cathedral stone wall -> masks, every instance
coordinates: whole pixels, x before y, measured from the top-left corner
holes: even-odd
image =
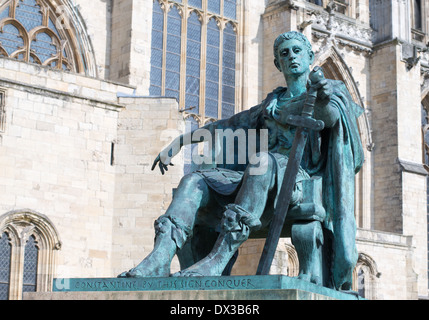
[[[59,254],[57,273],[66,276],[85,276],[110,275],[113,208],[113,201],[115,189],[115,167],[110,165],[112,143],[117,137],[118,116],[124,105],[117,102],[117,92],[125,92],[132,93],[133,88],[75,74],[65,73],[8,59],[0,59],[1,86],[5,93],[6,119],[5,132],[0,137],[1,179],[0,211],[4,213],[19,209],[32,209],[48,216],[56,227],[63,240]]]
[[[178,100],[165,97],[149,97],[151,61],[152,0],[75,1],[76,16],[68,16],[69,20],[79,19],[85,28],[87,45],[93,58],[87,68],[97,70],[94,78],[0,57],[0,94],[3,98],[6,118],[0,137],[0,226],[5,213],[26,210],[46,215],[61,239],[56,247],[55,277],[112,277],[135,266],[152,250],[155,233],[153,223],[168,207],[174,190],[183,175],[184,156],[181,152],[166,175],[151,170],[152,164],[158,154],[172,139],[185,131],[186,112],[180,112]],[[247,109],[259,103],[276,87],[287,85],[273,63],[273,42],[280,33],[292,30],[302,31],[312,42],[317,64],[322,65],[331,78],[344,81],[354,100],[365,109],[358,124],[365,151],[365,164],[356,179],[357,246],[360,256],[355,273],[354,290],[360,290],[364,284],[366,297],[372,299],[415,299],[428,296],[427,184],[423,156],[421,105],[429,86],[428,78],[429,60],[427,52],[420,52],[428,38],[412,28],[411,14],[414,4],[410,1],[381,1],[354,0],[345,13],[332,12],[303,0],[238,1],[237,18],[237,111]],[[242,246],[233,274],[254,274],[265,240],[252,238]],[[296,276],[298,268],[296,253],[289,239],[282,239],[279,244],[271,272]],[[172,272],[180,270],[176,258],[172,266]],[[423,21],[425,32],[429,31],[429,21]],[[429,4],[424,0],[423,10],[429,11]],[[383,23],[384,28],[376,29],[378,23]],[[381,14],[390,9],[392,14]]]

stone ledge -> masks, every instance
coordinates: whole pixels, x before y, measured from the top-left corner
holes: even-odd
[[[195,301],[214,300],[249,301],[276,300],[350,300],[348,299],[341,299],[310,292],[303,291],[295,289],[274,289],[270,290],[197,290],[175,291],[146,291],[102,292],[60,292],[38,293],[24,293],[24,300],[151,300],[155,301],[170,300]]]
[[[182,278],[178,277],[158,278],[125,279],[111,278],[67,279],[54,279],[53,292],[41,293],[26,293],[23,299],[30,300],[139,300],[263,300],[356,300],[361,299],[353,294],[348,294],[323,287],[301,280],[281,275],[271,275],[267,276],[242,276],[220,277],[200,277]]]

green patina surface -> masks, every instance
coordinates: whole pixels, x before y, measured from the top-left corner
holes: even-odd
[[[222,290],[236,290],[265,292],[268,298],[273,291],[280,290],[292,290],[305,300],[305,297],[310,297],[314,294],[340,300],[354,300],[361,299],[354,294],[346,293],[313,284],[309,282],[281,275],[269,275],[267,276],[240,276],[218,277],[177,277],[155,278],[85,278],[55,279],[53,289],[54,292],[104,292],[159,291],[184,291],[195,290],[199,291]]]

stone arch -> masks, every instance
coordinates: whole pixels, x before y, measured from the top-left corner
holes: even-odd
[[[382,275],[379,271],[376,263],[374,259],[370,256],[364,253],[359,253],[358,261],[355,268],[353,272],[353,290],[360,293],[360,295],[367,299],[376,299],[377,295],[377,279]],[[365,283],[359,283],[363,281]]]
[[[288,264],[287,268],[288,270],[288,274],[286,274],[290,277],[295,277],[299,275],[299,261],[297,253],[294,246],[290,244],[285,244],[286,252],[287,252]]]
[[[0,22],[0,29],[9,24],[11,24],[20,30],[20,35],[24,41],[24,51],[20,53],[16,52],[10,57],[29,62],[45,65],[49,65],[50,67],[79,73],[83,73],[88,76],[97,77],[97,69],[93,47],[83,19],[78,10],[71,0],[31,0],[31,3],[39,7],[38,14],[42,17],[38,25],[33,25],[27,30],[19,22],[16,13],[18,7],[25,5],[29,5],[25,2],[30,0],[0,0],[0,14],[3,18]],[[31,40],[38,34],[43,31],[53,38],[53,44],[55,41],[57,53],[55,58],[51,59],[46,63],[42,63],[35,55],[34,50],[30,50]],[[0,50],[4,56],[9,56],[2,50]]]
[[[316,54],[314,65],[318,65],[323,67],[326,77],[332,79],[343,81],[346,87],[350,93],[354,102],[361,106],[365,111],[362,116],[358,118],[358,126],[362,140],[365,142],[367,150],[371,151],[374,146],[372,136],[372,130],[370,126],[370,122],[368,117],[368,113],[358,87],[358,85],[355,80],[350,69],[345,62],[338,50],[335,46],[330,46],[329,48]]]
[[[0,230],[8,230],[19,237],[22,246],[27,241],[30,234],[35,233],[37,239],[44,248],[48,248],[54,250],[59,250],[61,247],[61,242],[59,238],[58,233],[55,227],[48,217],[29,209],[20,210],[12,211],[0,217]]]
[[[53,224],[48,217],[35,211],[28,209],[11,211],[1,216],[0,217],[0,234],[7,233],[9,237],[12,248],[10,290],[10,299],[16,300],[22,298],[22,280],[24,261],[24,252],[25,246],[30,237],[34,237],[38,251],[37,272],[37,291],[48,291],[52,288],[55,271],[56,261],[56,252],[61,249],[61,242],[58,232]]]

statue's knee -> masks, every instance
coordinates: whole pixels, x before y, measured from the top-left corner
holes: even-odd
[[[199,186],[204,182],[204,179],[197,173],[191,173],[186,175],[182,178],[182,179],[180,183],[179,188],[183,190],[190,190],[192,194],[201,188],[196,188]]]
[[[193,185],[198,184],[201,179],[202,179],[200,175],[196,173],[191,173],[184,176],[183,177],[181,181],[181,184],[184,185]]]

